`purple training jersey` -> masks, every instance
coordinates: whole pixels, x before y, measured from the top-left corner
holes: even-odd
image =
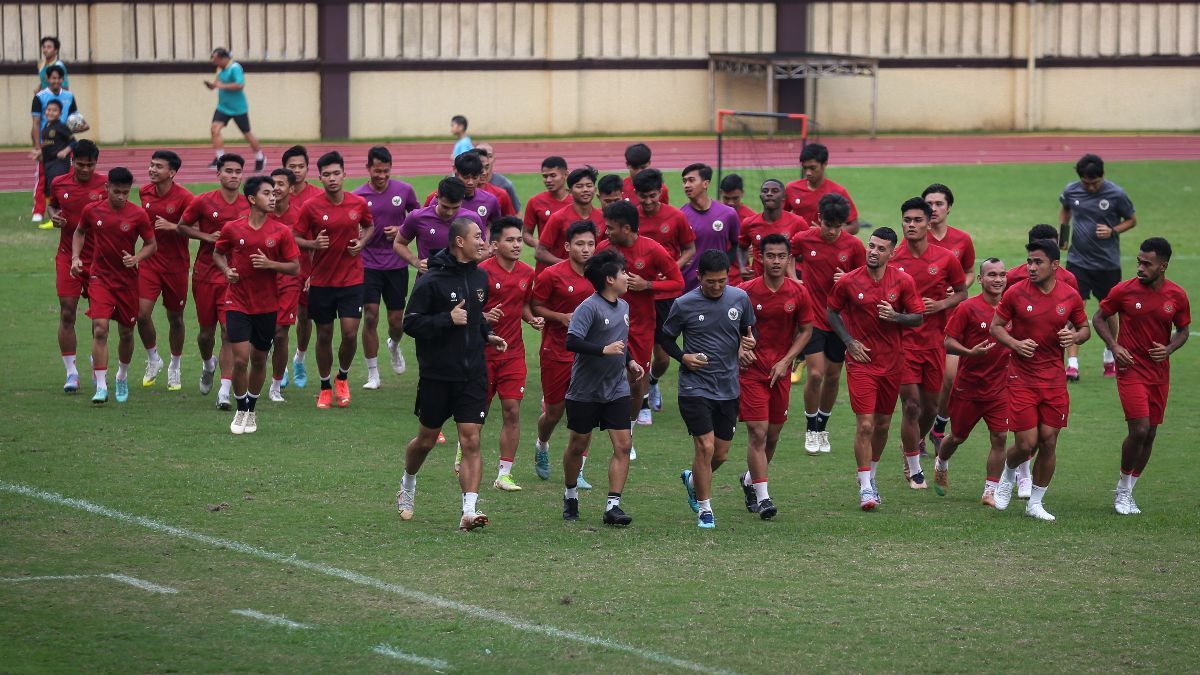
[[[364,246],[360,254],[365,269],[388,270],[405,268],[407,264],[394,250],[392,241],[387,238],[385,228],[402,226],[408,213],[421,207],[410,184],[390,179],[386,188],[383,192],[376,192],[368,181],[352,191],[364,198],[372,215],[374,227],[374,235]]]
[[[727,254],[731,250],[735,250],[740,230],[740,219],[735,210],[720,202],[712,201],[707,211],[699,211],[690,202],[680,208],[695,235],[695,254],[688,266],[683,271],[686,292],[699,286],[697,270],[700,255],[706,251],[715,249]]]
[[[400,230],[400,236],[409,241],[417,241],[418,259],[424,260],[434,253],[448,246],[448,238],[451,221],[441,219],[436,212],[437,204],[414,210],[406,216]],[[488,230],[476,212],[460,208],[455,217],[465,217],[474,221],[480,226],[484,239],[487,240]]]

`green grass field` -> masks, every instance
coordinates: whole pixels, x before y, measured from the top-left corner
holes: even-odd
[[[902,480],[897,432],[881,466],[879,484],[886,501],[876,513],[859,512],[851,447],[852,418],[844,391],[830,423],[834,453],[810,459],[802,453],[802,419],[787,428],[770,477],[780,516],[770,523],[745,512],[735,481],[744,464],[744,434],[713,483],[717,530],[697,531],[677,476],[693,452],[673,403],[675,370],[663,381],[667,408],[634,436],[638,453],[622,503],[636,521],[619,532],[601,526],[607,441],[597,434],[581,522],[561,522],[561,476],[542,483],[532,471],[533,422],[538,411],[537,338],[526,333],[530,374],[515,476],[525,491],[501,494],[489,487],[495,471],[498,416],[485,425],[482,506],[493,524],[479,533],[458,534],[459,487],[452,474],[453,432],[420,473],[416,519],[401,523],[394,508],[403,447],[417,428],[412,413],[416,360],[406,339],[410,373],[396,377],[384,366],[384,388],[366,393],[361,356],[352,373],[353,403],[349,410],[316,411],[316,385],[287,391],[288,404],[261,403],[258,434],[233,438],[228,417],[195,391],[199,368],[191,307],[182,392],[140,388],[143,349],[135,350],[130,401],[95,408],[84,394],[64,397],[55,335],[57,314],[52,261],[57,233],[36,231],[28,222],[27,195],[0,194],[0,352],[6,356],[6,398],[0,436],[0,598],[0,670],[18,672],[672,671],[1009,671],[1041,669],[1190,671],[1195,667],[1194,633],[1200,628],[1195,449],[1200,346],[1188,345],[1174,358],[1172,399],[1153,459],[1136,492],[1144,515],[1119,518],[1111,510],[1124,424],[1113,381],[1099,377],[1101,344],[1095,338],[1082,349],[1083,381],[1072,387],[1072,424],[1060,440],[1059,468],[1045,502],[1059,521],[1048,525],[1022,517],[1020,502],[1003,514],[979,506],[986,440],[980,431],[954,456],[949,496],[908,490]],[[830,175],[850,189],[865,221],[896,225],[898,204],[934,180],[951,185],[959,199],[950,220],[975,235],[977,253],[1017,262],[1030,224],[1055,221],[1058,192],[1073,175],[1067,164],[835,169]],[[1141,238],[1166,235],[1176,248],[1169,276],[1197,295],[1200,250],[1190,236],[1200,206],[1200,163],[1130,162],[1110,165],[1109,177],[1129,190],[1141,223],[1124,241],[1126,277]],[[15,582],[13,577],[123,574],[179,591],[161,594],[102,577]],[[305,624],[291,629],[230,612],[248,609]],[[541,190],[538,176],[513,176],[522,196]],[[553,466],[559,470],[566,431],[553,437]],[[81,311],[80,354],[85,365],[89,334]],[[432,189],[436,177],[414,178],[420,196]]]

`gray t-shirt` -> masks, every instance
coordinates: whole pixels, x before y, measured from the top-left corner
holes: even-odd
[[[672,339],[682,334],[684,339],[683,353],[704,353],[708,358],[708,364],[696,372],[684,367],[679,368],[679,396],[703,397],[715,400],[731,400],[740,397],[738,354],[740,338],[756,321],[750,301],[746,293],[739,288],[727,286],[720,298],[714,300],[703,295],[702,289],[698,287],[675,299],[663,327],[663,332]]]
[[[1096,194],[1087,193],[1080,180],[1068,184],[1060,196],[1060,204],[1071,212],[1072,230],[1067,262],[1072,265],[1091,270],[1120,270],[1119,235],[1114,234],[1111,238],[1102,240],[1096,237],[1096,226],[1102,223],[1111,227],[1133,216],[1135,212],[1133,204],[1123,189],[1111,181],[1105,180]]]
[[[580,402],[609,402],[631,395],[626,373],[626,355],[598,356],[575,353],[569,388],[565,398]],[[619,298],[614,306],[597,293],[593,293],[573,311],[567,333],[599,345],[607,345],[615,341],[628,342],[629,320],[629,309],[626,301]]]

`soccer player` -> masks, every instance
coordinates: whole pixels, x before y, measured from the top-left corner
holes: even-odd
[[[55,36],[43,36],[40,41],[41,61],[39,65],[39,85],[35,92],[49,87],[48,74],[49,69],[56,66],[62,70],[63,74],[62,88],[69,90],[69,79],[66,66],[60,57],[61,41]]]
[[[997,306],[990,330],[999,344],[1012,351],[1007,388],[1009,393],[1009,428],[1015,433],[1015,446],[1008,450],[1004,470],[994,495],[996,509],[1005,510],[1010,503],[1016,468],[1028,459],[1036,447],[1038,451],[1034,465],[1032,494],[1026,506],[1026,515],[1045,521],[1056,520],[1043,506],[1043,498],[1055,470],[1057,441],[1061,429],[1067,426],[1069,414],[1069,398],[1063,365],[1064,349],[1072,344],[1083,344],[1090,336],[1083,300],[1073,289],[1058,283],[1054,271],[1059,265],[1059,248],[1051,240],[1040,240],[1026,244],[1029,279],[1008,289]]]
[[[534,283],[534,269],[519,259],[523,240],[523,223],[517,217],[503,217],[491,226],[490,239],[493,255],[478,265],[488,276],[489,293],[484,315],[495,333],[503,339],[507,348],[503,350],[492,348],[486,350],[488,378],[487,402],[489,407],[495,396],[499,394],[503,417],[499,441],[499,469],[493,487],[505,491],[520,491],[521,487],[514,480],[511,473],[520,438],[520,405],[524,394],[527,376],[526,356],[522,336],[521,321],[540,331],[544,328],[545,318],[533,316],[529,305]]]
[[[1076,277],[1080,294],[1085,301],[1094,295],[1098,301],[1103,301],[1109,292],[1121,279],[1120,254],[1120,234],[1136,227],[1137,223],[1134,206],[1125,191],[1119,186],[1105,179],[1104,162],[1098,155],[1088,153],[1078,160],[1075,167],[1079,180],[1068,184],[1060,196],[1059,229],[1059,244],[1062,250],[1068,250],[1066,270]],[[1107,347],[1103,353],[1103,376],[1116,377],[1116,367],[1114,354]],[[1067,377],[1075,381],[1079,380],[1078,358],[1069,354]],[[1117,330],[1116,320],[1112,319],[1109,330],[1115,334]]]
[[[622,198],[627,201],[634,201],[636,197],[636,191],[633,181],[639,172],[650,168],[652,153],[649,147],[643,143],[636,143],[627,147],[624,153],[625,160],[629,175],[624,179],[622,187]],[[665,186],[660,195],[661,202],[669,204],[669,191]]]
[[[200,242],[192,273],[192,293],[199,327],[197,343],[202,363],[199,385],[200,394],[206,395],[211,391],[215,373],[220,365],[221,379],[216,406],[219,410],[229,410],[232,405],[231,394],[233,382],[233,358],[225,319],[227,279],[214,261],[213,248],[224,224],[245,216],[250,210],[249,200],[242,193],[242,178],[245,161],[240,155],[226,153],[220,158],[217,173],[220,188],[195,197],[185,211],[178,225],[178,232]],[[221,346],[218,354],[219,358],[213,358],[217,325],[221,331]]]
[[[535,471],[542,480],[549,479],[549,439],[565,412],[565,398],[568,388],[574,355],[565,348],[566,334],[573,312],[594,291],[583,274],[584,266],[596,250],[597,228],[591,220],[581,220],[567,227],[565,249],[566,259],[537,273],[531,299],[532,315],[545,319],[545,327],[542,333],[539,362],[543,402],[543,409],[537,423],[538,430],[535,448]],[[578,484],[581,489],[589,489],[591,485],[581,479]]]
[[[889,227],[879,227],[872,233],[866,247],[865,265],[843,274],[834,284],[827,299],[826,320],[843,344],[847,356],[847,385],[856,419],[854,450],[860,496],[860,508],[865,511],[873,510],[882,502],[875,479],[878,463],[885,448],[904,370],[905,351],[901,336],[904,330],[919,327],[925,319],[923,304],[912,277],[889,264],[897,245],[896,232]]]
[[[457,156],[454,161],[454,176],[463,182],[466,189],[464,198],[461,205],[464,209],[475,212],[485,227],[502,216],[499,202],[495,196],[480,187],[482,183],[483,164],[478,153],[472,152],[466,152]],[[425,201],[425,206],[431,206],[437,198],[437,191],[429,195]]]
[[[914,197],[904,202],[901,207],[904,240],[892,256],[889,264],[912,277],[924,308],[925,319],[919,327],[904,333],[904,366],[900,390],[902,410],[901,440],[904,451],[905,476],[912,489],[924,489],[928,487],[920,466],[920,458],[925,436],[932,428],[942,385],[946,356],[944,342],[944,328],[949,312],[966,298],[966,275],[952,252],[929,243],[928,230],[932,209],[922,198]]]
[[[248,112],[248,103],[245,93],[245,76],[241,64],[233,60],[229,51],[221,46],[212,50],[211,61],[218,70],[213,80],[203,82],[207,88],[218,92],[218,103],[214,112],[210,129],[215,158],[210,167],[219,168],[219,161],[224,152],[221,131],[232,119],[244,136],[255,155],[255,172],[264,170],[265,157],[258,140],[251,130]]]
[[[235,434],[255,433],[257,429],[256,406],[266,375],[266,360],[276,332],[275,319],[279,305],[276,278],[278,274],[293,275],[298,274],[300,252],[290,227],[274,219],[275,186],[270,177],[256,176],[247,180],[243,190],[250,207],[248,214],[223,224],[211,255],[215,264],[229,284],[225,294],[227,330],[234,363],[233,375],[237,410],[229,429]]]
[[[451,158],[454,159],[460,155],[473,149],[474,145],[469,135],[467,135],[468,121],[466,117],[461,115],[456,115],[451,118],[451,134],[456,140],[452,150]]]
[[[69,172],[71,166],[69,157],[77,141],[73,133],[62,118],[62,103],[57,99],[50,99],[44,106],[43,115],[45,119],[41,130],[40,147],[31,154],[31,158],[38,162],[42,177],[43,199],[49,196],[50,183],[55,179]],[[53,223],[47,223],[38,229],[53,229]]]
[[[747,363],[741,369],[739,414],[747,429],[747,471],[741,477],[747,510],[766,520],[775,516],[777,511],[768,492],[768,466],[775,453],[783,427],[788,418],[792,364],[802,351],[812,334],[813,308],[809,294],[799,282],[786,276],[791,259],[789,241],[784,234],[770,233],[757,244],[764,274],[738,287],[748,295],[756,320],[757,349],[746,354]]]
[[[479,434],[487,412],[487,370],[484,353],[488,348],[503,351],[508,347],[502,337],[495,334],[482,314],[489,294],[487,274],[476,266],[487,253],[487,244],[477,223],[469,218],[455,218],[450,229],[450,246],[436,253],[429,261],[428,271],[417,279],[406,312],[404,331],[414,338],[419,368],[419,377],[415,411],[420,423],[418,433],[406,446],[404,477],[396,499],[401,520],[410,520],[413,514],[417,472],[434,446],[446,420],[454,418],[463,457],[459,479],[462,492],[462,512],[459,524],[460,530],[472,530],[489,524],[487,516],[476,511],[482,469]]]
[[[536,270],[538,274],[548,267],[562,261],[566,242],[565,234],[570,225],[581,220],[587,220],[596,225],[599,236],[604,236],[603,211],[594,207],[597,172],[592,166],[585,166],[571,171],[567,178],[567,184],[572,205],[555,212],[541,229],[538,242],[535,249]]]
[[[808,229],[809,225],[803,218],[783,209],[784,189],[783,183],[776,179],[766,179],[760,187],[760,199],[763,209],[761,214],[750,212],[749,216],[740,222],[738,241],[738,254],[741,277],[745,282],[762,275],[761,265],[757,260],[755,254],[761,251],[762,241],[768,236],[775,233],[782,234],[790,241],[795,235]]]
[[[287,363],[289,355],[289,333],[293,325],[297,325],[301,309],[306,307],[306,282],[305,267],[311,269],[311,251],[301,249],[299,261],[301,270],[297,275],[276,275],[276,282],[279,301],[272,352],[272,380],[268,398],[273,402],[286,402],[281,390],[287,385]],[[290,228],[294,238],[302,207],[297,204],[291,188],[300,180],[289,169],[279,168],[272,171],[270,175],[275,191],[274,218]]]
[[[1136,277],[1116,285],[1101,303],[1092,320],[1096,333],[1115,355],[1118,392],[1126,418],[1128,433],[1122,444],[1120,472],[1114,505],[1117,514],[1134,515],[1142,513],[1131,494],[1138,479],[1147,466],[1159,426],[1163,423],[1170,384],[1170,356],[1188,341],[1190,322],[1190,302],[1185,290],[1165,277],[1172,253],[1171,245],[1163,238],[1153,237],[1142,242],[1138,256]],[[1118,319],[1119,331],[1115,338],[1107,320],[1115,315]]]
[[[324,190],[308,182],[309,158],[306,148],[301,145],[294,145],[283,152],[281,159],[282,167],[292,172],[296,179],[291,188],[290,202],[300,209],[308,201],[324,194]],[[312,323],[308,315],[308,290],[301,290],[296,315],[296,330],[297,346],[293,359],[294,383],[302,389],[307,383],[307,375],[305,359],[312,333]],[[307,289],[308,281],[311,274],[312,252],[301,246],[301,271],[296,280],[302,289]]]
[[[747,353],[755,349],[755,340],[751,330],[755,323],[755,317],[748,295],[740,289],[727,286],[729,258],[719,250],[701,252],[698,263],[699,285],[675,300],[661,331],[660,340],[669,355],[680,363],[678,390],[679,410],[694,444],[694,461],[691,469],[684,469],[680,474],[692,510],[698,514],[697,527],[710,530],[715,527],[711,498],[712,475],[726,460],[736,426],[740,388],[738,376],[739,360],[748,359]],[[680,349],[676,341],[681,334],[685,345]]]
[[[852,199],[846,189],[825,176],[829,157],[828,149],[822,144],[813,143],[805,146],[799,157],[802,174],[802,178],[788,184],[785,189],[785,209],[793,212],[802,217],[809,223],[815,222],[821,198],[826,194],[837,194],[845,198],[850,205],[850,215],[844,226],[846,232],[853,235],[858,233],[858,215]]]
[[[393,243],[394,251],[421,275],[427,270],[428,259],[435,253],[449,245],[449,232],[454,219],[464,217],[474,221],[483,228],[483,221],[478,214],[462,207],[466,192],[466,185],[456,177],[441,179],[438,185],[435,203],[408,213]],[[413,254],[409,245],[415,239],[417,243],[417,254]]]
[[[693,163],[682,170],[683,190],[689,201],[679,208],[694,232],[696,255],[688,266],[682,269],[686,290],[694,289],[699,283],[697,270],[698,256],[709,250],[717,250],[727,255],[732,251],[736,252],[740,230],[740,220],[737,214],[731,207],[711,199],[708,192],[713,172],[710,166],[700,163]]]
[[[309,164],[309,158],[306,148],[301,145],[294,145],[284,151],[281,157],[282,168],[286,168],[296,176],[297,182],[293,185],[291,201],[301,207],[309,200],[320,196],[325,192],[321,188],[308,182]]]
[[[407,368],[399,346],[403,331],[403,313],[409,285],[408,263],[394,249],[394,241],[408,214],[420,207],[411,184],[391,179],[392,155],[385,146],[375,146],[368,151],[367,166],[369,181],[352,191],[364,199],[372,215],[374,234],[364,246],[361,254],[364,271],[364,327],[362,335],[362,345],[368,368],[368,377],[363,389],[378,389],[381,384],[378,365],[379,340],[378,329],[381,299],[387,308],[386,316],[388,335],[386,344],[394,374],[402,374]]]
[[[317,328],[317,364],[322,386],[316,404],[319,409],[331,409],[335,398],[338,407],[348,407],[350,402],[348,373],[355,357],[363,299],[363,262],[359,255],[364,245],[374,234],[372,215],[363,197],[342,190],[345,177],[344,159],[335,151],[323,154],[317,163],[320,178],[325,189],[324,195],[309,201],[303,207],[296,228],[298,246],[314,251],[309,288],[309,313]],[[333,358],[332,345],[335,318],[339,319],[341,336],[336,383],[330,381]]]
[[[941,496],[948,490],[948,462],[959,446],[966,442],[975,426],[983,419],[989,432],[990,449],[986,464],[985,485],[980,503],[994,507],[994,494],[1005,457],[1008,415],[1008,400],[1006,388],[1010,351],[997,346],[990,332],[991,321],[1007,284],[1003,263],[997,258],[988,258],[980,266],[981,293],[960,304],[953,312],[946,326],[944,343],[948,355],[955,355],[961,359],[955,376],[949,409],[950,434],[937,446],[934,477],[934,490]]]
[[[730,174],[723,177],[719,185],[719,195],[720,201],[734,209],[737,213],[744,229],[745,221],[757,213],[743,202],[745,192],[743,178],[737,174]]]
[[[577,472],[581,471],[593,429],[607,430],[613,446],[613,455],[609,464],[609,491],[602,521],[605,525],[624,526],[631,524],[632,518],[619,507],[628,473],[632,438],[625,421],[629,405],[629,377],[644,377],[644,369],[634,361],[626,348],[630,317],[628,303],[619,297],[626,291],[628,282],[621,255],[609,248],[588,259],[584,272],[595,292],[582,302],[572,314],[566,338],[566,348],[575,354],[566,401],[569,437],[563,460],[565,484],[563,518],[569,521],[578,520],[579,514]]]
[[[143,387],[153,386],[163,365],[157,349],[157,333],[153,320],[153,308],[161,295],[169,326],[170,363],[168,367],[168,391],[181,391],[181,357],[185,339],[184,309],[188,293],[188,269],[190,265],[189,238],[178,230],[178,223],[193,200],[193,195],[173,179],[183,164],[178,154],[169,150],[157,150],[152,155],[148,170],[149,182],[139,188],[139,198],[156,231],[157,253],[138,269],[139,297],[138,331],[147,354],[147,364],[142,383]]]
[[[52,65],[45,69],[44,75],[47,85],[33,96],[31,111],[32,119],[31,136],[32,146],[35,151],[41,153],[41,133],[48,121],[43,113],[46,105],[52,100],[56,100],[60,103],[63,116],[68,117],[78,111],[74,95],[64,87],[66,72],[62,66]],[[37,181],[34,192],[34,205],[31,221],[40,224],[44,218],[46,199],[45,189],[46,179],[39,164]],[[39,225],[40,229],[51,229],[53,224]],[[86,124],[75,133],[81,133],[89,128]]]
[[[623,191],[623,182],[619,175],[612,174],[608,174],[600,178],[596,185],[597,189],[597,195],[602,209],[615,202],[624,200]]]
[[[1048,224],[1036,224],[1028,232],[1027,243],[1042,239],[1049,239],[1057,244],[1059,235],[1058,229]],[[1030,274],[1027,263],[1014,266],[1007,271],[1007,286],[1011,287],[1020,281],[1029,279]],[[1073,274],[1061,267],[1055,267],[1055,275],[1058,282],[1065,284],[1078,291],[1078,282]],[[1073,350],[1068,350],[1069,355]]]
[[[837,194],[823,196],[820,201],[815,226],[802,229],[791,237],[792,254],[802,281],[812,300],[814,308],[813,334],[802,353],[807,374],[803,395],[806,420],[805,449],[808,455],[832,452],[827,427],[837,397],[841,372],[846,359],[846,346],[830,324],[824,311],[835,283],[845,274],[866,264],[866,249],[860,240],[843,229],[853,208],[847,199]]]
[[[524,243],[532,249],[536,250],[538,236],[544,229],[546,224],[554,213],[573,204],[566,183],[568,168],[566,160],[559,156],[548,156],[542,162],[540,170],[546,191],[533,196],[526,204],[524,218]]]
[[[77,275],[71,274],[72,241],[83,211],[88,206],[105,198],[105,177],[95,171],[100,149],[92,141],[85,139],[78,142],[73,155],[71,172],[57,178],[51,183],[47,211],[52,226],[60,229],[59,242],[55,258],[56,291],[59,301],[58,343],[66,372],[65,393],[76,393],[79,388],[79,376],[76,363],[77,340],[75,326],[77,311],[80,297],[86,294],[87,274],[92,257],[92,241],[87,241],[80,253],[83,271]]]
[[[500,205],[500,216],[516,216],[520,209],[520,202],[512,182],[505,176],[494,173],[495,152],[493,146],[489,143],[481,143],[476,146],[475,151],[480,157],[483,167],[479,187],[496,197]]]
[[[108,400],[107,370],[108,360],[108,339],[110,320],[118,323],[118,371],[116,377],[116,401],[123,404],[128,398],[127,374],[133,351],[133,331],[138,311],[137,284],[137,265],[156,253],[155,232],[145,211],[128,203],[133,181],[132,173],[122,166],[109,170],[105,187],[106,199],[94,202],[84,208],[72,239],[71,274],[81,278],[85,271],[82,253],[90,239],[92,256],[87,268],[89,307],[87,314],[92,320],[93,349],[92,354],[93,379],[96,390],[91,402],[101,405]],[[131,253],[140,237],[143,246],[135,253]]]

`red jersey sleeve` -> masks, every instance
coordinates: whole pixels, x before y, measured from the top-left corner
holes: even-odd
[[[436,190],[430,194],[425,200],[423,205],[427,207],[432,205],[435,203],[437,196],[437,192]]]
[[[1185,293],[1180,292],[1180,306],[1176,312],[1173,319],[1173,324],[1177,329],[1181,329],[1190,326],[1190,301]]]
[[[530,299],[535,299],[544,305],[548,301],[552,290],[552,282],[553,276],[550,268],[546,268],[539,274],[535,278],[530,295]]]
[[[1088,325],[1088,320],[1082,298],[1077,294],[1071,294],[1072,306],[1069,313],[1069,319],[1073,325],[1077,328]]]
[[[151,242],[155,240],[155,232],[148,215],[145,210],[139,209],[136,214],[137,222],[136,227],[138,233],[144,244]]]
[[[845,281],[846,277],[843,277],[833,285],[827,298],[828,308],[838,312],[842,311],[845,305],[846,284]]]
[[[360,228],[373,227],[373,215],[371,209],[367,207],[365,199],[360,198],[362,210],[362,216],[359,225]]]
[[[190,203],[181,216],[180,223],[187,223],[191,225],[196,225],[200,219],[204,210],[204,200],[199,197],[195,197]]]
[[[681,212],[677,212],[675,219],[676,221],[676,235],[681,247],[695,242],[696,238],[695,232],[687,221],[685,216]]]
[[[801,253],[802,249],[800,242],[803,230],[798,230],[790,237],[791,247],[791,253],[794,258]]]
[[[301,209],[293,228],[295,234],[307,240],[315,239],[315,232],[310,231],[311,229],[310,213],[315,213],[315,209],[310,209],[311,200],[303,205]]]
[[[972,239],[968,235],[965,239],[962,255],[961,264],[964,274],[975,267],[976,256]]]
[[[900,286],[900,296],[898,299],[901,304],[904,313],[914,313],[919,314],[924,311],[924,305],[916,290],[915,283],[911,277],[906,274],[901,273]],[[961,267],[958,272],[961,278]]]
[[[1099,306],[1101,310],[1105,315],[1112,316],[1119,313],[1121,302],[1124,298],[1125,293],[1127,286],[1123,282],[1113,287],[1105,298],[1099,302]]]
[[[215,250],[223,255],[227,255],[232,250],[233,242],[232,228],[223,227],[218,235],[218,239],[214,245]]]
[[[681,294],[684,288],[684,282],[682,274],[675,260],[671,259],[669,253],[660,247],[655,253],[655,272],[665,277],[665,280],[654,280],[654,294],[665,293]],[[690,226],[685,226],[687,230],[691,231]]]
[[[1009,287],[1004,293],[996,308],[996,316],[1000,317],[1005,322],[1010,321],[1014,315],[1015,294],[1014,287]]]
[[[279,249],[280,259],[285,262],[289,262],[297,260],[300,255],[300,250],[290,229],[281,223],[280,226],[280,245]]]
[[[526,203],[526,207],[523,218],[523,222],[526,230],[532,230],[537,226],[536,214],[538,210],[536,202],[536,198],[532,198]]]
[[[813,323],[815,310],[811,296],[803,285],[789,279],[784,282],[794,284],[796,296],[798,311],[796,319],[796,323],[802,325]]]
[[[852,269],[856,269],[865,265],[866,261],[865,247],[859,239],[853,237],[853,243],[850,251],[848,264],[851,266],[843,271],[848,271]]]
[[[963,338],[967,312],[965,308],[965,302],[958,305],[952,312],[945,327],[945,335],[950,337],[961,343]]]
[[[947,259],[947,280],[951,286],[957,286],[961,284],[965,284],[966,279],[963,266],[959,263],[958,259],[951,254]]]

